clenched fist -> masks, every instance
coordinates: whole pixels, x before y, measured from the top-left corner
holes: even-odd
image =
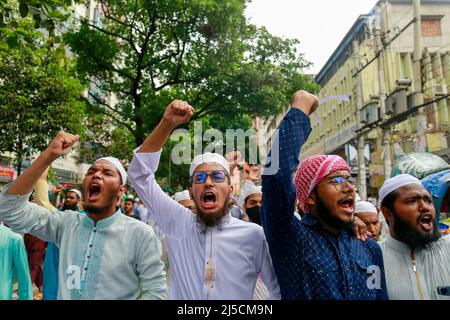
[[[293,108],[296,108],[302,111],[307,115],[309,116],[317,109],[319,105],[319,101],[317,97],[303,90],[300,90],[295,93],[293,97],[292,102],[291,104]]]
[[[74,144],[78,142],[80,139],[78,135],[74,135],[63,131],[60,131],[52,141],[45,151],[50,158],[56,159],[69,153]]]
[[[194,108],[185,101],[179,100],[173,100],[167,107],[164,114],[163,119],[168,122],[175,127],[188,122],[192,116],[194,112]]]

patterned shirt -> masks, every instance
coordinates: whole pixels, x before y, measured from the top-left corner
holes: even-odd
[[[111,216],[96,222],[87,215],[82,215],[77,212],[69,210],[54,215],[50,210],[28,202],[29,194],[21,195],[11,195],[3,191],[0,195],[0,219],[6,223],[16,232],[33,234],[45,241],[54,243],[59,248],[58,295],[58,300],[122,300],[137,299],[143,291],[142,299],[165,299],[167,295],[163,265],[160,259],[161,255],[161,244],[150,226],[124,215],[118,210]]]
[[[387,294],[382,255],[379,247],[372,239],[365,242],[357,240],[352,232],[342,230],[337,237],[323,228],[311,215],[306,215],[301,221],[294,216],[296,193],[292,178],[299,163],[298,157],[301,147],[307,139],[311,130],[309,118],[298,109],[290,109],[281,124],[266,165],[262,179],[263,195],[262,220],[274,266],[281,290],[282,299],[387,299]]]

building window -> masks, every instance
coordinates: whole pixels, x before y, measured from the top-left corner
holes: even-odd
[[[422,36],[427,37],[437,37],[441,36],[441,20],[443,16],[422,16],[421,19],[421,32]]]

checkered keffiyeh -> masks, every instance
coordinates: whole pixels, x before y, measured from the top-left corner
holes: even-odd
[[[306,213],[310,213],[310,206],[305,202],[311,193],[315,186],[327,176],[332,173],[341,170],[346,170],[350,172],[352,171],[346,161],[337,155],[317,155],[308,158],[302,161],[295,175],[294,182],[301,209]]]

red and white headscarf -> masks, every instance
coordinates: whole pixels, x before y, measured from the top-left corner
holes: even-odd
[[[303,160],[297,170],[294,180],[294,184],[296,188],[297,196],[301,208],[304,213],[308,213],[311,212],[311,207],[305,202],[317,184],[327,176],[334,172],[342,170],[347,170],[350,174],[351,169],[345,160],[336,155],[316,155]]]

